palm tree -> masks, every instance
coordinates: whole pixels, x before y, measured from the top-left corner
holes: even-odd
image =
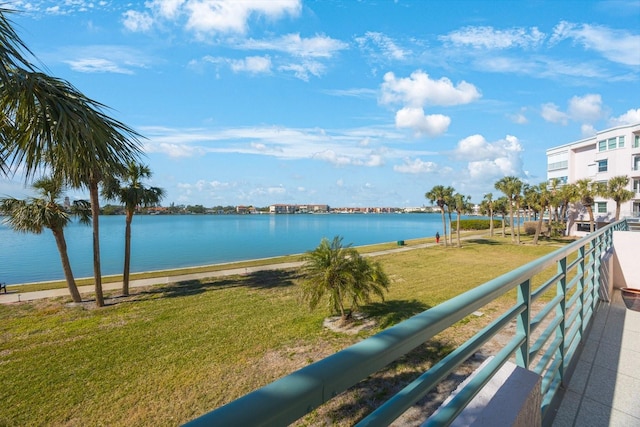
[[[91,202],[93,233],[94,278],[97,306],[103,306],[99,240],[99,209],[98,186],[105,177],[122,173],[129,161],[135,161],[141,150],[139,139],[140,135],[124,124],[107,116],[103,111],[104,105],[87,97],[67,82],[36,71],[34,67],[19,54],[27,48],[13,30],[10,22],[6,17],[7,9],[0,9],[0,44],[0,58],[3,62],[0,84],[1,139],[0,154],[5,172],[18,166],[22,166],[27,180],[37,171],[44,167],[52,170],[56,178],[74,188],[88,188]]]
[[[457,246],[461,248],[460,233],[460,220],[462,214],[470,212],[472,208],[470,202],[471,197],[456,193],[452,198],[452,208],[456,211],[457,217],[457,225],[456,230],[457,242]]]
[[[448,198],[455,190],[451,187],[445,187],[441,185],[435,185],[430,191],[425,194],[425,196],[432,204],[436,203],[441,210],[443,230],[443,235],[445,244],[445,248],[447,245],[447,230],[445,216],[445,208]]]
[[[630,200],[634,197],[635,193],[626,188],[629,182],[629,176],[617,176],[609,179],[604,190],[602,195],[615,201],[616,204],[615,221],[620,220],[620,210],[621,204]]]
[[[576,181],[576,195],[582,206],[586,208],[589,216],[590,226],[590,232],[593,232],[595,228],[595,222],[593,212],[594,199],[600,192],[599,185],[588,178],[584,178]]]
[[[494,212],[501,215],[502,233],[503,239],[506,235],[505,222],[505,217],[509,212],[508,208],[509,200],[505,197],[501,197],[494,201]]]
[[[142,206],[146,207],[157,205],[164,195],[164,189],[157,187],[145,187],[141,181],[151,177],[151,172],[148,166],[129,162],[127,172],[122,177],[123,183],[117,179],[112,177],[106,180],[103,186],[102,193],[103,197],[123,203],[125,207],[125,244],[122,292],[125,296],[129,294],[130,259],[131,237],[131,225],[134,213],[137,207]]]
[[[552,196],[550,191],[549,191],[547,182],[543,182],[537,186],[530,187],[531,191],[529,194],[533,205],[539,211],[539,216],[533,241],[533,245],[537,245],[541,231],[544,218],[545,209],[549,208],[549,229],[551,226],[551,208],[550,204]]]
[[[342,246],[342,237],[336,235],[330,243],[327,238],[323,238],[319,246],[313,250],[306,253],[304,257],[305,263],[301,269],[305,277],[302,283],[302,296],[309,304],[312,310],[327,296],[328,304],[332,310],[340,313],[342,321],[346,321],[361,302],[368,302],[371,292],[383,298],[383,291],[388,289],[389,280],[380,265],[362,257],[358,253],[350,244],[346,246]],[[346,301],[351,301],[351,307],[347,310]]]
[[[519,206],[520,194],[522,187],[522,181],[518,178],[514,176],[506,176],[495,182],[495,188],[505,194],[509,202],[509,208],[511,232],[511,237],[512,243],[516,243],[514,232],[514,227],[513,206],[515,201],[518,214],[518,239],[517,243],[519,243]]]
[[[494,226],[493,222],[494,210],[494,202],[492,193],[486,193],[483,200],[480,205],[481,212],[488,214],[490,219],[489,228],[490,237],[493,237],[494,233]]]
[[[13,198],[6,198],[0,199],[0,213],[7,215],[6,221],[12,229],[19,232],[41,234],[44,228],[50,229],[54,236],[60,256],[65,277],[69,291],[74,302],[79,303],[81,299],[72,271],[67,251],[67,247],[63,229],[70,221],[72,216],[77,216],[82,223],[90,224],[90,215],[89,202],[82,200],[74,202],[69,213],[57,202],[62,193],[62,187],[60,181],[52,178],[41,178],[33,183],[33,188],[37,189],[41,197],[24,200],[20,200]]]

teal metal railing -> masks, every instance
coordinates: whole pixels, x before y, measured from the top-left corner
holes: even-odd
[[[622,220],[605,227],[579,240],[432,308],[341,351],[297,371],[189,422],[187,426],[260,426],[288,425],[357,383],[429,340],[437,334],[514,289],[518,291],[515,304],[496,319],[359,422],[358,426],[379,426],[388,425],[418,401],[510,323],[516,321],[517,327],[511,339],[445,407],[427,421],[427,425],[437,426],[448,425],[468,404],[505,362],[513,358],[518,365],[538,373],[542,378],[542,418],[547,411],[565,377],[565,372],[578,348],[600,299],[600,266],[603,255],[613,248],[613,230],[627,230],[627,222]]]

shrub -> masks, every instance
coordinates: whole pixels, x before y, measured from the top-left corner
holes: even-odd
[[[526,234],[529,235],[535,235],[535,234],[537,227],[538,221],[528,221],[523,223],[523,227]],[[545,234],[548,233],[548,223],[543,221],[541,229],[541,234]]]
[[[477,219],[462,219],[460,222],[460,229],[465,231],[488,230],[490,227],[490,219]],[[502,226],[500,220],[494,220],[494,229]],[[452,220],[451,229],[456,231],[456,222]]]

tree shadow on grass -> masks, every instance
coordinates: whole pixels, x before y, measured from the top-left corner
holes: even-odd
[[[495,240],[487,239],[483,239],[479,238],[481,239],[469,239],[468,242],[471,243],[482,245],[491,245],[498,246],[504,244]]]
[[[378,324],[381,329],[385,329],[411,317],[432,307],[415,299],[413,300],[396,300],[372,303],[362,307],[362,310],[370,316],[378,319]]]
[[[132,296],[139,296],[140,298],[153,297],[171,298],[197,295],[209,291],[214,291],[242,287],[258,289],[267,289],[292,286],[299,273],[295,270],[284,270],[266,270],[249,273],[245,275],[239,275],[187,280],[154,286],[141,290]]]

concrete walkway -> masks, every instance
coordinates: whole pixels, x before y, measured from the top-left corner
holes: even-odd
[[[249,274],[261,271],[277,270],[291,268],[296,268],[301,266],[304,262],[290,262],[242,268],[232,268],[223,270],[189,274],[175,275],[145,279],[133,280],[130,281],[130,288],[167,284],[189,280],[230,276],[234,275]],[[40,291],[26,292],[19,292],[20,286],[8,286],[6,294],[0,292],[0,304],[6,304],[58,297],[70,297],[67,287]],[[363,254],[363,256],[377,256],[395,252],[406,251],[435,245],[435,243],[422,243],[424,244],[406,245],[391,249]],[[114,290],[122,289],[122,282],[103,283],[103,291]],[[95,289],[93,285],[78,286],[79,291],[82,295],[93,294]],[[476,238],[479,236],[466,236],[466,239]]]
[[[640,313],[626,309],[619,290],[615,290],[610,304],[602,304],[594,318],[594,322],[553,422],[554,427],[570,427],[640,426],[640,370],[638,366],[640,359]]]

